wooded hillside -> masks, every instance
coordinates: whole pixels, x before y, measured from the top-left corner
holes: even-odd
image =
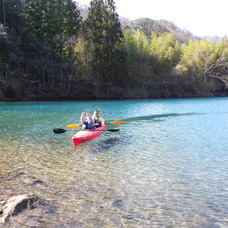
[[[160,21],[144,18],[128,23],[122,23],[119,19],[113,0],[92,0],[83,20],[79,8],[72,0],[9,0],[0,2],[0,43],[0,100],[79,99],[110,98],[162,98],[208,96],[227,96],[228,76],[228,41],[226,37],[218,41],[211,41],[194,37],[190,32],[182,30],[170,22],[162,20]]]

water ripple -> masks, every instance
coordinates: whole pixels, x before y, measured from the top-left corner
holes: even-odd
[[[228,161],[226,144],[228,135],[227,120],[226,100],[220,103],[220,99],[215,102],[199,101],[195,104],[193,100],[182,101],[128,101],[112,103],[102,101],[93,103],[87,102],[57,103],[33,105],[18,105],[7,107],[3,113],[2,128],[4,133],[0,139],[0,192],[1,200],[9,198],[10,196],[32,192],[47,200],[49,204],[44,213],[33,212],[24,218],[16,217],[7,227],[177,227],[226,227],[228,211],[227,167]],[[108,132],[96,139],[73,148],[71,140],[73,132],[68,132],[58,135],[53,134],[52,129],[58,126],[60,127],[74,119],[73,113],[83,108],[88,109],[95,104],[103,108],[110,117],[122,120],[126,123],[121,125],[119,132]],[[33,115],[24,120],[24,116],[29,113]]]

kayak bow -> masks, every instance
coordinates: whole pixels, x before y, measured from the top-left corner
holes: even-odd
[[[72,140],[74,144],[74,146],[76,146],[80,144],[93,139],[96,138],[101,135],[104,131],[106,127],[107,126],[101,126],[96,129],[94,130],[79,130],[72,138]]]

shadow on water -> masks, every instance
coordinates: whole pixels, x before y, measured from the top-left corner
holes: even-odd
[[[165,114],[159,114],[146,116],[142,116],[134,117],[123,119],[124,122],[130,122],[144,120],[162,121],[166,120],[165,119],[165,118],[174,117],[186,116],[201,115],[205,113],[167,113]]]
[[[91,148],[90,146],[90,151],[88,152],[93,153],[101,153],[108,150],[108,149],[112,148],[117,145],[121,143],[121,141],[122,141],[120,137],[111,137],[107,139],[101,140],[97,142],[92,143]]]
[[[104,153],[108,151],[106,150],[112,149],[116,146],[122,145],[126,145],[127,144],[129,140],[129,136],[119,135],[118,136],[112,137],[111,137],[97,141],[92,141],[88,143],[84,143],[80,145],[73,148],[74,151],[79,151],[83,148],[80,148],[83,146],[85,150],[90,153],[96,153],[94,154],[100,153]]]

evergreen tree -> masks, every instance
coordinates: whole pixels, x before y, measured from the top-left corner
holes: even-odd
[[[27,62],[27,68],[30,68],[36,77],[40,87],[45,93],[52,89],[54,92],[56,85],[60,85],[62,94],[67,94],[70,90],[68,85],[72,85],[76,71],[75,61],[76,55],[73,50],[79,30],[81,20],[80,13],[75,4],[72,0],[28,0],[27,3],[26,13],[27,17],[27,34],[24,38],[24,44],[23,49],[25,50]],[[66,90],[65,88],[66,83],[68,88]]]
[[[2,24],[10,30],[13,30],[17,32],[15,33],[20,33],[24,26],[25,21],[24,12],[24,5],[22,1],[20,0],[2,0],[4,1],[0,1],[0,23]]]
[[[85,22],[86,32],[86,37],[85,37],[87,44],[87,50],[90,51],[91,55],[92,70],[93,80],[95,80],[96,86],[104,82],[109,83],[118,82],[117,75],[121,75],[122,64],[124,60],[124,56],[122,46],[122,42],[121,38],[123,37],[121,25],[118,18],[118,15],[115,11],[116,8],[113,0],[92,0],[90,4],[89,12],[88,17]]]
[[[72,0],[27,0],[27,10],[26,10],[28,21],[28,28],[34,33],[40,37],[46,40],[50,40],[54,37],[58,35],[65,36],[73,36],[78,34],[81,20],[80,13],[75,4]]]

